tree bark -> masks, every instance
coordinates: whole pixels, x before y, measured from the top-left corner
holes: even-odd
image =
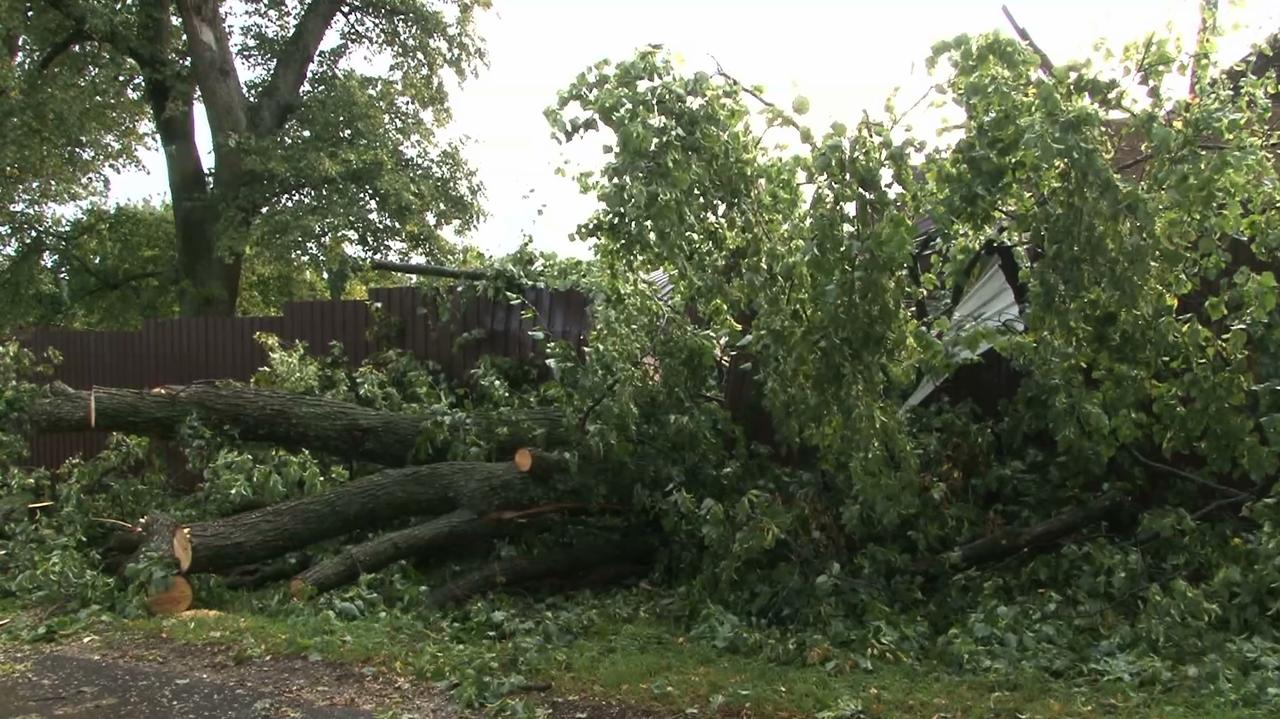
[[[654,548],[649,542],[633,537],[606,542],[586,544],[532,558],[522,557],[499,561],[440,587],[429,596],[428,603],[438,607],[459,603],[479,594],[548,579],[573,580],[614,565],[647,566],[653,555]]]
[[[291,552],[274,559],[234,568],[223,573],[225,587],[236,589],[250,589],[290,578],[309,567],[312,561],[311,556],[304,552]]]
[[[401,530],[380,535],[366,542],[345,548],[341,553],[298,574],[290,583],[290,592],[295,599],[304,599],[355,581],[362,574],[375,572],[401,559],[419,556],[430,551],[470,544],[505,534],[517,524],[487,521],[474,511],[462,509]]]
[[[400,273],[460,280],[479,281],[492,278],[494,273],[485,270],[475,269],[463,269],[434,265],[398,262],[385,260],[373,259],[366,264],[370,269],[391,271]]]
[[[230,384],[168,386],[151,390],[96,388],[91,392],[52,385],[48,396],[35,403],[28,416],[32,430],[48,432],[89,430],[90,394],[94,405],[94,429],[172,438],[180,425],[193,414],[212,424],[233,427],[240,439],[298,449],[307,449],[347,459],[392,466],[442,459],[441,453],[449,438],[425,436],[431,448],[418,451],[429,417],[373,410],[342,401]],[[501,417],[479,413],[469,416],[464,427],[453,429],[489,438],[500,456],[528,444],[553,445],[567,442],[570,435],[558,410],[528,410],[513,423]]]
[[[190,541],[183,527],[176,520],[165,514],[157,513],[149,516],[145,519],[137,535],[142,541],[128,561],[130,563],[140,561],[148,557],[158,557],[174,560],[178,574],[189,571],[192,558]]]
[[[222,518],[188,525],[185,529],[190,540],[191,556],[190,573],[220,573],[248,564],[267,560],[352,531],[376,527],[400,518],[417,515],[438,515],[462,508],[479,514],[533,503],[543,487],[509,463],[445,462],[427,466],[385,470],[347,483],[329,491]]]
[[[1028,550],[1047,545],[1067,537],[1084,528],[1102,521],[1127,505],[1129,501],[1125,495],[1118,493],[1109,493],[1087,504],[1076,507],[1032,526],[1007,528],[965,545],[961,546],[942,558],[943,562],[953,570],[967,569],[1008,558]],[[917,569],[927,569],[939,565],[938,559],[929,559],[917,564]]]
[[[185,67],[173,57],[172,25],[174,17],[173,0],[141,0],[130,24],[106,24],[93,17],[83,3],[72,0],[50,0],[50,4],[87,37],[108,45],[137,62],[165,156],[174,215],[180,313],[184,316],[234,316],[237,304],[245,252],[235,240],[247,233],[261,202],[252,190],[257,180],[246,169],[242,141],[252,135],[267,139],[279,132],[299,102],[299,94],[319,48],[342,4],[341,0],[311,0],[280,49],[271,74],[251,105],[240,79],[220,0],[177,0],[190,66]],[[216,171],[212,181],[206,176],[195,140],[193,117],[194,92],[189,75],[194,75],[211,128]],[[16,29],[0,35],[0,42],[12,66],[21,47],[21,35]]]
[[[299,101],[299,94],[320,45],[341,6],[341,0],[313,0],[302,13],[290,35],[282,44],[271,75],[251,105],[240,78],[219,0],[177,0],[193,69],[210,124],[217,170],[207,194],[210,201],[202,224],[178,222],[180,269],[185,279],[181,309],[183,316],[234,316],[239,294],[244,255],[235,239],[248,232],[262,202],[253,190],[259,179],[246,166],[243,146],[250,137],[268,138],[279,132]]]

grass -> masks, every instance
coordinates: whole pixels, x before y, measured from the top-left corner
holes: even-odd
[[[707,716],[846,717],[923,719],[1093,717],[1133,719],[1215,719],[1266,715],[1226,705],[1211,697],[1141,693],[1128,686],[1056,681],[1033,675],[995,677],[958,675],[927,666],[884,664],[874,670],[833,673],[816,666],[787,665],[718,650],[710,644],[683,636],[675,626],[653,616],[626,611],[626,599],[590,599],[551,610],[529,603],[505,602],[477,605],[455,614],[374,613],[360,618],[343,618],[331,608],[263,602],[263,595],[231,601],[219,611],[141,620],[112,620],[91,630],[116,632],[126,640],[161,635],[178,642],[226,645],[239,660],[286,654],[376,665],[421,680],[449,680],[460,700],[512,707],[511,688],[530,682],[551,681],[557,694],[618,700],[648,708]]]

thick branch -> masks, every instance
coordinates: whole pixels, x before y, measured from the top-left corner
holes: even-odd
[[[248,104],[237,71],[228,33],[217,0],[179,0],[178,5],[182,18],[196,80],[208,113],[210,128],[216,143],[225,143],[235,136],[244,133],[248,127]]]
[[[215,425],[233,428],[241,440],[312,450],[343,458],[396,466],[419,460],[437,460],[450,441],[449,432],[463,431],[487,438],[499,452],[528,445],[543,446],[560,444],[570,439],[561,413],[556,410],[529,410],[516,417],[472,413],[460,426],[441,430],[434,437],[429,431],[429,416],[379,411],[337,400],[227,384],[201,384],[138,390],[99,387],[93,390],[97,430],[172,437],[191,414]],[[35,403],[28,415],[31,429],[45,432],[74,432],[88,429],[90,393],[53,384],[48,395]],[[424,438],[430,446],[424,452],[417,449]]]
[[[319,46],[342,5],[342,0],[312,0],[301,16],[293,32],[282,48],[271,76],[254,106],[254,130],[259,135],[267,135],[279,129],[297,105],[300,91]]]
[[[438,277],[463,280],[483,280],[491,278],[492,274],[484,270],[472,269],[461,269],[435,265],[396,262],[376,259],[368,261],[367,266],[372,269],[385,270],[407,274]]]
[[[1040,67],[1043,73],[1048,76],[1052,76],[1054,65],[1048,56],[1038,45],[1032,38],[1026,29],[1018,24],[1007,6],[1002,6],[1002,12],[1018,36],[1038,57],[1040,61]]]
[[[493,537],[514,527],[514,523],[489,522],[481,518],[477,512],[462,509],[401,530],[380,535],[368,541],[347,547],[340,553],[298,574],[290,584],[291,595],[296,599],[303,599],[355,581],[362,574],[377,572],[397,560],[420,556],[433,550],[454,549]]]
[[[76,27],[61,40],[49,48],[42,56],[37,65],[38,71],[43,72],[47,70],[64,54],[78,44],[90,39],[84,28]],[[15,34],[14,39],[18,38]]]
[[[957,548],[943,558],[948,566],[955,570],[962,570],[1008,558],[1027,550],[1048,545],[1105,519],[1130,502],[1124,494],[1110,493],[1082,506],[1076,507],[1042,522],[1028,527],[1011,527]],[[922,570],[937,566],[938,562],[932,559],[918,563],[916,568]]]
[[[534,558],[520,557],[499,561],[440,587],[429,596],[428,603],[434,606],[444,606],[458,603],[482,593],[549,579],[580,580],[584,574],[613,565],[626,565],[642,572],[647,569],[654,553],[654,546],[641,538],[634,537],[605,542],[589,543]]]
[[[304,552],[291,552],[280,557],[266,561],[234,568],[223,573],[225,587],[235,589],[250,589],[290,578],[309,567],[312,561],[311,556]]]

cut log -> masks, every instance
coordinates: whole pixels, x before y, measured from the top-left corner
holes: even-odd
[[[438,515],[462,508],[479,514],[532,504],[546,490],[545,485],[516,470],[512,463],[445,462],[432,465],[389,469],[347,483],[325,492],[214,520],[191,524],[185,528],[191,553],[189,571],[196,573],[220,573],[248,564],[265,561],[356,530],[371,528],[402,517]]]
[[[178,573],[186,573],[190,568],[192,556],[188,534],[176,520],[165,514],[157,513],[149,516],[143,521],[139,532],[134,534],[140,541],[128,563],[134,563],[151,556],[170,558],[174,561]]]
[[[272,560],[234,568],[223,573],[225,587],[236,589],[250,589],[260,587],[273,582],[289,579],[310,566],[312,562],[311,556],[304,552],[291,552]]]
[[[374,410],[343,401],[225,383],[159,387],[151,390],[139,390],[97,387],[92,393],[50,384],[47,395],[34,403],[29,415],[32,430],[43,432],[90,430],[90,407],[92,401],[94,426],[99,430],[172,438],[187,418],[194,414],[215,425],[233,428],[240,439],[295,449],[306,449],[342,458],[394,466],[441,460],[452,436],[424,437],[424,428],[431,426],[428,416]],[[516,418],[479,412],[465,418],[466,426],[450,430],[486,438],[497,453],[507,456],[523,445],[558,446],[569,441],[563,414],[551,408],[522,411]]]
[[[171,547],[174,557],[178,560],[179,572],[185,573],[190,569],[192,557],[191,547],[189,535],[186,529],[183,528],[173,534]]]
[[[148,610],[155,615],[171,615],[183,612],[190,608],[193,601],[193,593],[192,586],[186,578],[180,575],[176,575],[167,579],[167,584],[163,590],[150,594],[147,600]]]
[[[582,545],[536,557],[520,557],[496,562],[444,585],[432,592],[428,599],[429,605],[441,607],[458,603],[480,594],[552,579],[572,583],[583,579],[604,568],[616,565],[647,566],[653,557],[654,546],[641,538],[631,537],[622,539]]]
[[[542,479],[564,474],[570,467],[570,461],[561,454],[525,447],[521,447],[515,453],[513,462],[517,470],[537,478]]]
[[[348,547],[336,556],[319,563],[300,573],[290,582],[290,593],[296,599],[304,599],[355,581],[361,574],[375,572],[400,559],[418,556],[433,550],[470,544],[497,536],[509,530],[511,523],[487,522],[473,510],[458,510],[402,530],[383,534],[366,542]]]

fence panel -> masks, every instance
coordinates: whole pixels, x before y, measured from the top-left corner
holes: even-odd
[[[138,389],[216,379],[247,381],[266,361],[265,353],[253,336],[259,332],[273,333],[285,342],[305,341],[310,355],[324,356],[333,340],[342,343],[350,366],[357,366],[377,350],[395,346],[437,364],[455,380],[463,381],[483,354],[501,355],[520,361],[535,361],[540,349],[528,334],[536,327],[581,349],[585,341],[589,318],[586,298],[580,292],[530,289],[523,293],[525,305],[479,297],[464,289],[452,293],[448,318],[441,322],[434,299],[415,287],[371,288],[368,301],[307,301],[286,303],[281,316],[147,320],[137,331],[100,331],[42,327],[24,331],[18,337],[26,347],[39,352],[55,348],[63,357],[52,378],[79,390],[103,385]],[[72,456],[97,454],[105,444],[107,433],[88,431],[72,433],[45,433],[32,438],[28,460],[34,466],[56,468]],[[378,305],[380,318],[392,326],[376,328],[371,303]],[[479,336],[455,348],[456,339],[476,329]],[[520,318],[524,307],[538,308],[533,319]]]

